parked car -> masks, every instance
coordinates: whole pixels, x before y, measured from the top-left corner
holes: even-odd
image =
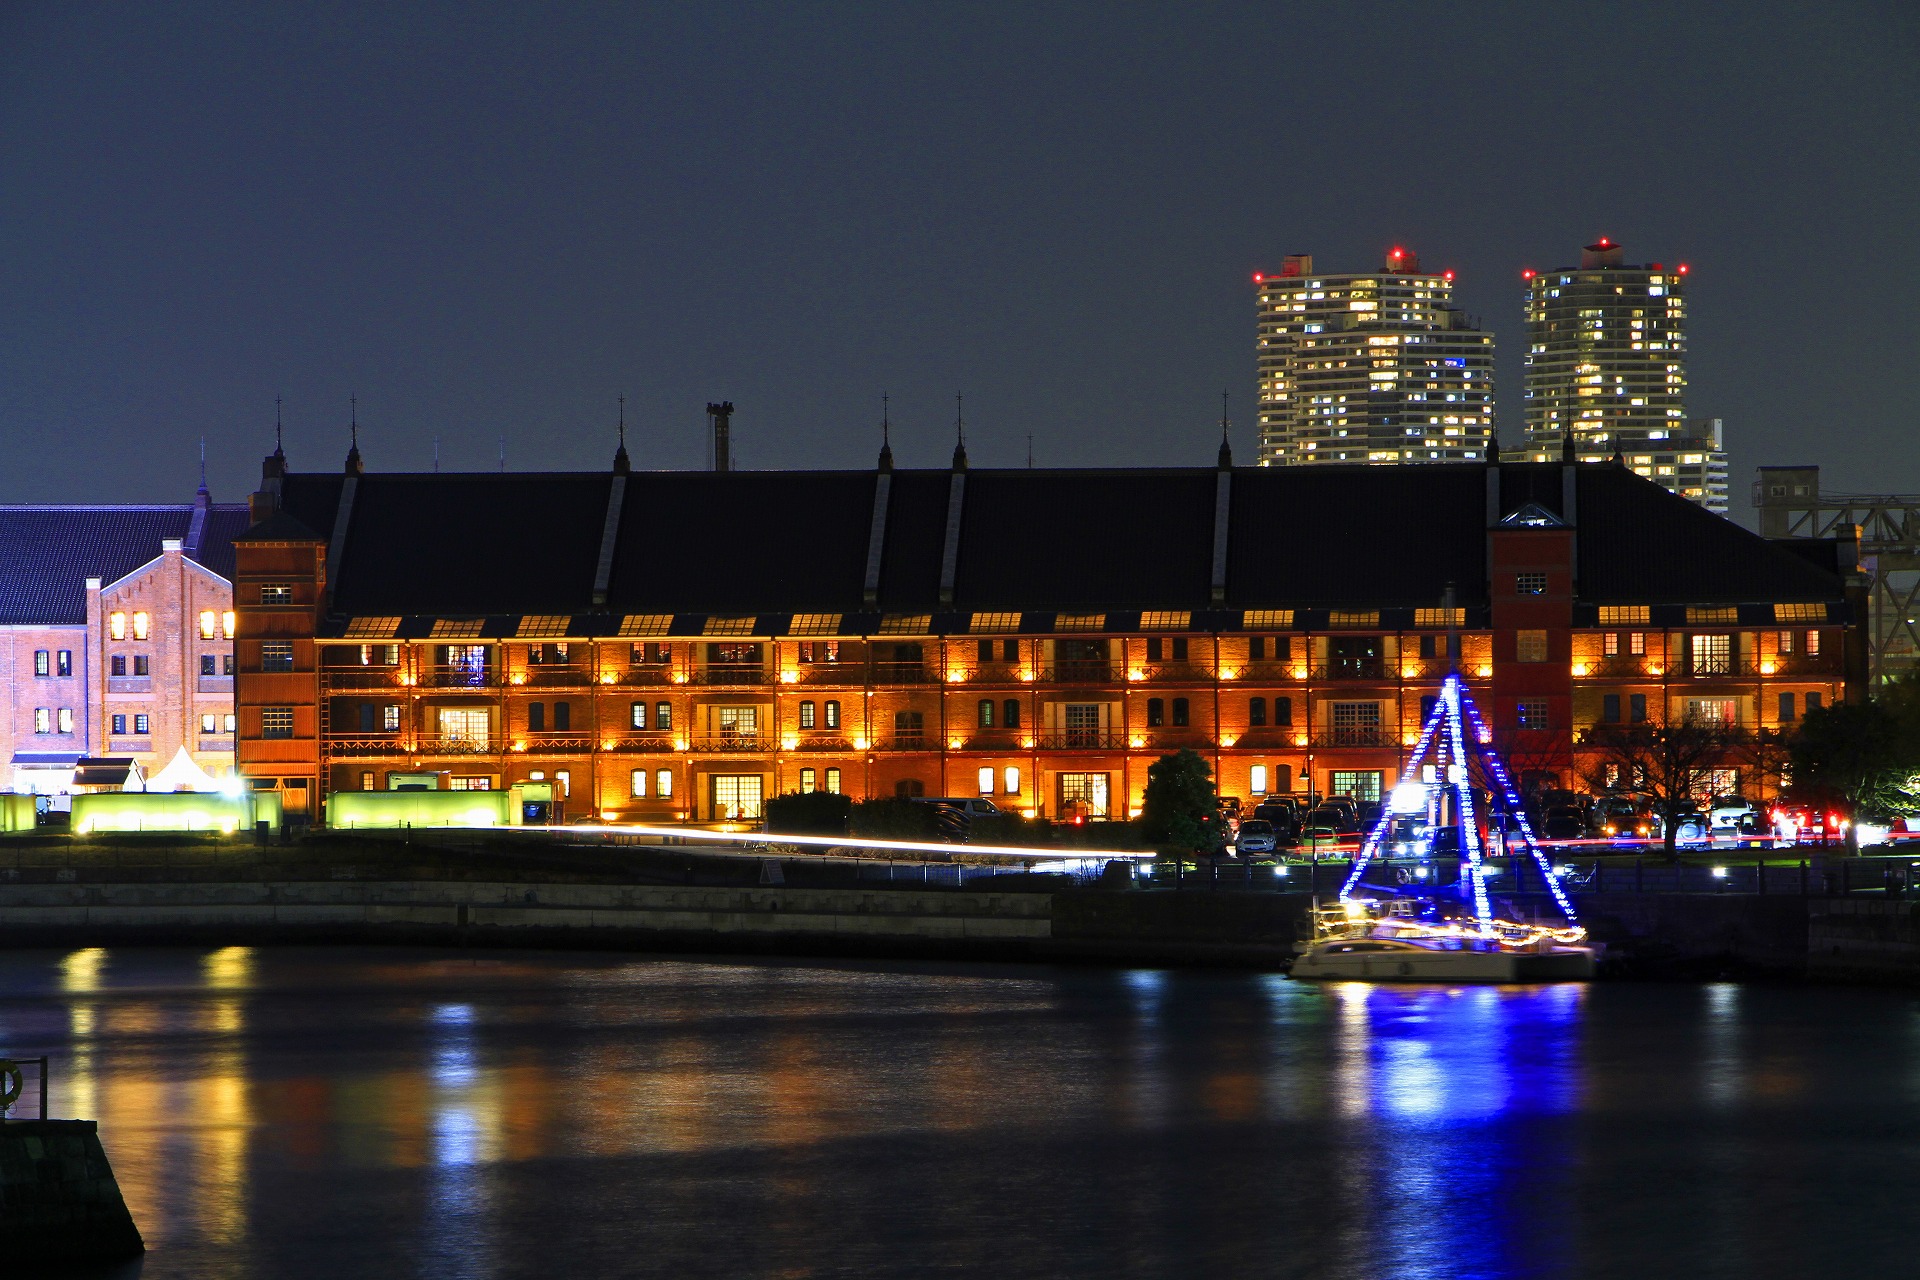
[[[1637,801],[1627,797],[1615,796],[1602,799],[1595,809],[1595,824],[1600,835],[1607,837],[1644,837],[1652,834],[1652,825],[1646,808]]]
[[[1673,814],[1672,821],[1676,833],[1675,846],[1699,845],[1709,842],[1711,834],[1710,821],[1706,813],[1696,805],[1678,810]],[[1666,820],[1655,814],[1650,834],[1653,838],[1664,839],[1666,831]]]
[[[1243,857],[1275,853],[1278,843],[1277,833],[1272,822],[1256,818],[1247,818],[1240,825],[1236,841],[1237,852]]]
[[[1351,811],[1333,805],[1324,805],[1308,813],[1303,825],[1310,831],[1315,828],[1325,827],[1335,833],[1343,835],[1352,833],[1360,829]]]
[[[1714,797],[1707,808],[1711,825],[1715,829],[1729,828],[1740,829],[1744,821],[1759,812],[1759,806],[1754,802],[1738,795],[1729,794]]]
[[[1540,834],[1546,839],[1559,840],[1583,839],[1587,833],[1586,823],[1580,810],[1572,806],[1555,806],[1547,810],[1542,821]]]

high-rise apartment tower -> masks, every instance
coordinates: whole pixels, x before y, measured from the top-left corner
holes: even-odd
[[[1627,265],[1621,245],[1605,238],[1584,247],[1579,268],[1524,273],[1528,348],[1525,365],[1525,448],[1508,456],[1515,460],[1549,460],[1559,456],[1570,431],[1576,455],[1583,461],[1605,461],[1618,453],[1629,466],[1667,488],[1722,514],[1727,510],[1727,467],[1718,418],[1690,425],[1686,418],[1686,265]]]
[[[1279,275],[1257,275],[1260,464],[1485,461],[1493,448],[1493,336],[1451,304],[1453,273],[1423,274],[1413,252],[1395,247],[1375,274],[1317,274],[1311,255],[1288,256]]]

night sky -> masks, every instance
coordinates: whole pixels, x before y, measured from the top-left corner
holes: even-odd
[[[1521,400],[1520,269],[1565,266],[1597,235],[1624,241],[1629,258],[1691,265],[1689,416],[1726,419],[1740,516],[1755,464],[1821,463],[1830,488],[1920,491],[1913,383],[1920,372],[1920,7],[1909,3],[1554,5],[1089,5],[263,6],[26,4],[0,6],[0,501],[184,501],[204,434],[215,497],[234,501],[255,485],[280,395],[295,468],[338,468],[354,394],[370,469],[428,469],[495,469],[503,432],[509,468],[604,468],[622,393],[637,467],[705,466],[704,403],[731,398],[738,463],[751,468],[871,466],[885,390],[901,465],[945,465],[961,390],[975,465],[1044,465],[1207,464],[1226,388],[1240,459],[1253,460],[1254,273],[1310,251],[1321,270],[1368,269],[1396,242],[1459,274],[1458,300],[1498,334],[1501,435],[1517,442]]]

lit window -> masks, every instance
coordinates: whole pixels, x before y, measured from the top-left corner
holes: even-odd
[[[232,714],[228,714],[223,717],[223,732],[230,734],[234,733],[236,729],[237,719],[236,715]]]
[[[39,734],[47,734],[51,732],[52,714],[51,710],[47,708],[36,708],[34,714],[34,733]]]
[[[216,616],[214,611],[209,610],[201,612],[199,616],[200,634],[203,639],[210,639],[215,638]]]
[[[144,713],[134,714],[134,734],[139,735],[146,735],[149,731],[149,716]]]
[[[630,706],[630,724],[632,728],[644,730],[648,727],[648,705],[643,702],[632,702]]]
[[[292,589],[290,584],[282,583],[264,583],[260,589],[260,600],[263,605],[283,605],[292,603]]]
[[[221,616],[221,626],[224,637],[231,640],[236,632],[236,614],[232,611],[224,611]]]
[[[799,727],[804,730],[810,730],[816,728],[817,712],[816,703],[812,700],[802,700],[798,707],[798,717]]]
[[[838,729],[841,725],[841,705],[838,700],[828,700],[823,704],[824,716],[824,726],[828,729]]]
[[[268,739],[289,739],[293,737],[294,716],[292,707],[264,707],[261,714],[262,737]],[[145,716],[136,716],[136,722],[144,721]],[[136,732],[144,732],[144,726],[136,728]]]
[[[815,791],[817,774],[815,769],[811,767],[804,767],[799,772],[799,789],[802,794],[808,794]]]
[[[648,769],[633,769],[630,775],[630,793],[633,798],[646,798],[648,794]]]
[[[144,611],[136,611],[133,615],[133,635],[136,640],[144,640],[148,638],[149,624],[149,614]]]
[[[261,671],[266,672],[291,672],[294,668],[293,643],[288,641],[269,641],[261,644]]]
[[[1545,630],[1521,630],[1516,633],[1516,660],[1520,662],[1544,662],[1548,660],[1548,636]]]
[[[126,716],[122,714],[116,714],[111,717],[111,732],[116,735],[123,735],[126,731]]]
[[[215,734],[218,721],[217,713],[202,713],[200,730],[204,734]]]
[[[980,795],[993,795],[995,787],[995,772],[992,766],[982,766],[977,771],[977,783]]]
[[[1806,634],[1806,640],[1805,653],[1810,656],[1816,656],[1820,653],[1821,633],[1810,629]]]
[[[837,767],[828,767],[825,771],[824,790],[830,793],[837,794],[841,792],[841,770]]]
[[[1261,764],[1251,765],[1249,788],[1250,793],[1256,795],[1265,795],[1268,790],[1268,771],[1267,766]]]
[[[654,728],[660,731],[671,730],[673,720],[671,703],[665,702],[659,702],[655,705]]]
[[[656,794],[658,798],[667,799],[672,797],[673,791],[673,777],[671,769],[659,769],[656,773]]]
[[[124,640],[126,636],[126,613],[117,611],[110,614],[109,619],[109,630],[110,638],[114,640]]]
[[[1522,700],[1517,705],[1517,724],[1520,729],[1540,730],[1548,728],[1547,702],[1543,700]]]
[[[1646,633],[1635,632],[1629,634],[1629,653],[1635,655],[1644,655],[1646,651]]]
[[[1547,588],[1547,574],[1539,572],[1520,573],[1516,577],[1516,593],[1524,595],[1544,595]]]
[[[396,732],[401,728],[402,708],[396,704],[388,704],[382,707],[382,730],[388,732]]]
[[[1016,795],[1020,792],[1021,774],[1019,766],[1006,766],[1003,771],[1003,789],[1006,794]]]

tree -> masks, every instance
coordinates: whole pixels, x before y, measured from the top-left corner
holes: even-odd
[[[1583,734],[1584,777],[1592,791],[1622,790],[1645,794],[1662,822],[1665,852],[1672,858],[1677,848],[1677,816],[1698,803],[1713,770],[1725,767],[1739,758],[1748,738],[1733,726],[1720,721],[1687,717],[1676,720],[1651,720],[1634,723],[1597,725]]]
[[[1191,750],[1185,749],[1163,756],[1149,767],[1141,814],[1142,829],[1148,841],[1194,852],[1219,848],[1225,839],[1225,822],[1220,812],[1211,768],[1204,758]]]
[[[1807,713],[1789,745],[1794,787],[1837,797],[1856,824],[1860,816],[1884,817],[1920,806],[1920,677],[1911,676],[1888,686],[1877,699],[1836,703]],[[1858,847],[1854,826],[1848,826],[1848,848]]]
[[[817,790],[809,793],[793,792],[768,799],[765,808],[768,833],[812,835],[846,835],[852,806],[851,798],[843,794]]]

